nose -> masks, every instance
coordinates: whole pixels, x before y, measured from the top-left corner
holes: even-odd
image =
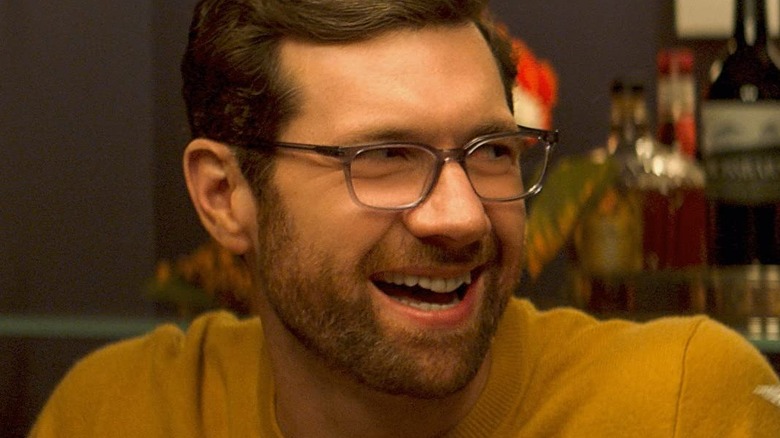
[[[414,208],[407,211],[404,216],[404,222],[412,234],[421,239],[440,245],[456,248],[466,246],[479,240],[490,231],[491,225],[483,204],[481,200],[473,189],[464,169],[457,161],[452,160],[445,163],[442,168],[438,181],[424,202]]]

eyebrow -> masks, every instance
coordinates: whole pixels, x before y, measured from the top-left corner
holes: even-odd
[[[364,131],[359,131],[351,133],[340,140],[340,144],[346,146],[357,146],[381,143],[402,142],[413,142],[415,138],[419,138],[412,129],[391,128],[372,129],[368,129]]]
[[[419,143],[420,133],[414,129],[394,128],[387,128],[373,129],[368,129],[364,132],[354,132],[339,140],[339,145],[344,146],[360,146],[373,144],[390,143]],[[470,129],[466,138],[462,139],[461,143],[466,144],[472,139],[486,135],[501,133],[512,132],[517,130],[517,125],[513,123],[499,122],[487,122],[475,126]]]
[[[490,122],[477,125],[475,129],[471,133],[470,139],[482,136],[492,134],[497,134],[502,133],[513,132],[518,130],[517,124],[513,121],[511,123],[503,122]]]

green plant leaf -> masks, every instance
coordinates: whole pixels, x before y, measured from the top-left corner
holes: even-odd
[[[535,278],[551,260],[555,257],[571,236],[579,220],[591,206],[595,205],[607,188],[615,182],[618,175],[618,167],[614,159],[610,158],[598,161],[588,156],[572,156],[562,158],[550,171],[546,178],[543,190],[530,204],[527,228],[526,251],[526,266],[530,275]]]

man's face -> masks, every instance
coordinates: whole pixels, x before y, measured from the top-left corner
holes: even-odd
[[[361,207],[351,200],[340,163],[334,158],[287,150],[278,152],[271,202],[260,206],[258,242],[259,278],[263,296],[259,311],[265,324],[278,324],[327,365],[378,391],[428,398],[446,396],[464,387],[480,369],[508,297],[514,292],[519,278],[524,220],[523,202],[483,204],[471,187],[462,166],[448,162],[430,196],[419,206],[397,213]],[[495,62],[485,41],[473,25],[396,31],[359,43],[324,45],[288,40],[281,48],[282,64],[298,88],[301,110],[281,132],[279,141],[347,146],[389,141],[424,143],[440,149],[459,148],[477,135],[515,129]]]

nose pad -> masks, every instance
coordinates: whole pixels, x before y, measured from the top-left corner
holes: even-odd
[[[466,155],[465,151],[462,149],[454,149],[450,150],[447,150],[442,153],[443,162],[437,179],[434,186],[432,187],[432,191],[436,190],[436,186],[440,185],[444,174],[447,171],[448,167],[453,167],[453,170],[463,174],[462,176],[468,184],[469,187],[475,196],[479,197],[474,188],[467,170],[465,161]],[[452,166],[447,166],[451,164]]]
[[[467,154],[465,150],[461,148],[456,148],[458,149],[453,149],[441,151],[441,155],[443,160],[443,166],[448,163],[453,162],[459,164],[463,168],[465,173],[465,161]]]

